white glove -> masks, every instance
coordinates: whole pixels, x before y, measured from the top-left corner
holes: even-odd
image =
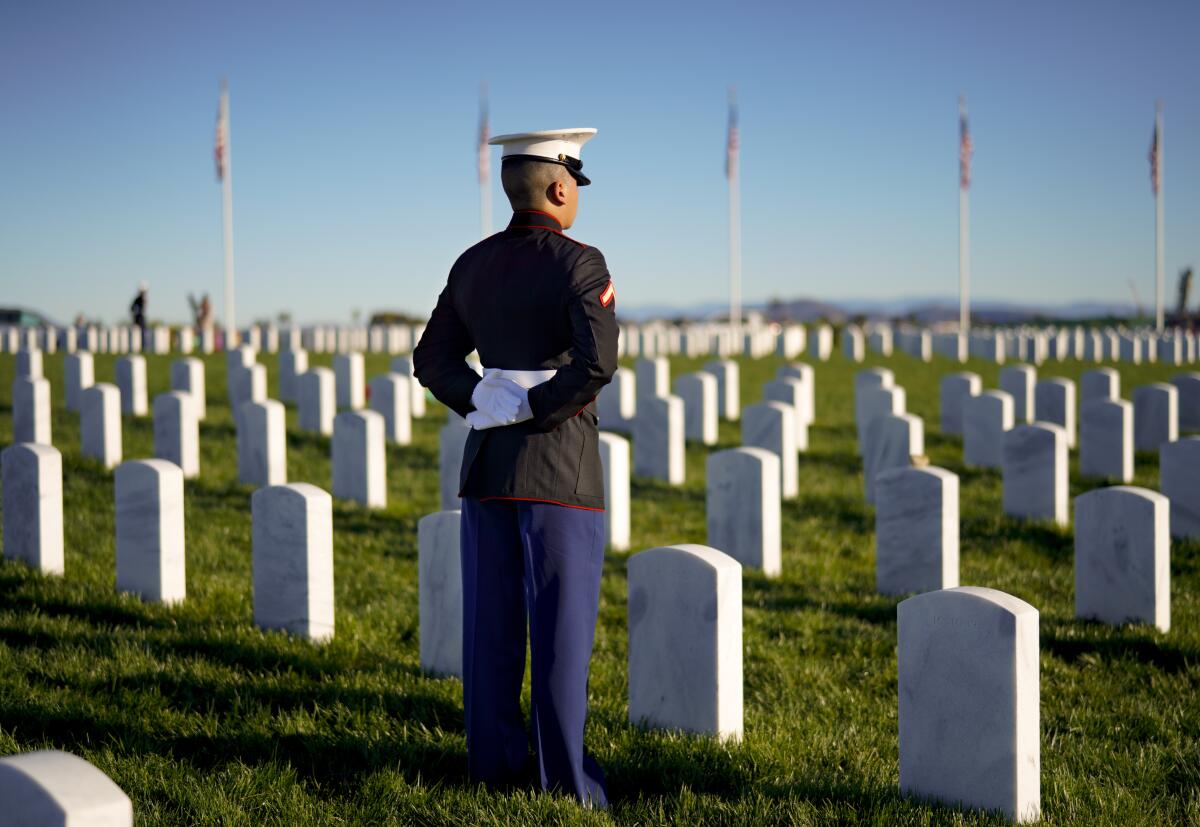
[[[470,398],[477,411],[496,424],[503,425],[514,421],[520,406],[520,398],[504,385],[505,381],[499,377],[499,370],[493,369],[485,372],[483,379],[475,387]],[[509,381],[507,385],[515,385]]]

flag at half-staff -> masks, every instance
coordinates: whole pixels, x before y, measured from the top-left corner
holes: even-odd
[[[729,212],[729,252],[730,302],[729,315],[733,354],[741,353],[744,347],[741,331],[741,280],[739,163],[740,145],[738,123],[738,112],[735,89],[729,89],[727,139],[725,158],[725,171],[728,188]]]
[[[477,172],[480,194],[481,237],[485,238],[491,235],[492,229],[490,179],[489,130],[489,113],[487,89],[486,83],[482,83],[480,89],[479,114],[477,140]]]
[[[238,338],[235,311],[234,290],[233,236],[232,213],[232,180],[230,152],[229,103],[228,86],[224,78],[221,83],[218,113],[214,141],[214,156],[217,178],[222,187],[222,203],[224,262],[224,346],[227,350],[237,345]]]

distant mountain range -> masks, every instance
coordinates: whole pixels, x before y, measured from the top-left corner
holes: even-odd
[[[862,299],[822,300],[803,298],[771,303],[748,303],[743,308],[748,312],[755,311],[771,317],[809,323],[821,319],[837,323],[858,317],[870,319],[908,319],[925,324],[958,319],[958,298],[925,297],[905,299]],[[971,313],[975,321],[996,324],[1010,324],[1050,319],[1076,320],[1111,317],[1126,318],[1136,315],[1135,307],[1127,303],[1084,301],[1061,304],[1029,304],[998,300],[978,300],[972,302]],[[644,321],[652,319],[684,319],[701,320],[721,317],[727,313],[728,305],[715,301],[687,306],[658,304],[621,308],[620,317],[634,321]]]

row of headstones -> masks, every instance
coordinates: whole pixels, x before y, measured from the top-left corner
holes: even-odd
[[[829,324],[817,324],[810,329],[801,323],[771,324],[759,313],[748,313],[742,325],[736,329],[727,322],[694,322],[681,324],[653,321],[637,324],[623,324],[619,325],[618,352],[619,356],[652,358],[658,356],[681,355],[692,357],[713,356],[724,358],[742,355],[758,359],[773,354],[792,360],[806,352],[819,361],[828,361],[834,350],[834,330]]]

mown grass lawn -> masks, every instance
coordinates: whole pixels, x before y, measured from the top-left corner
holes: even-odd
[[[388,447],[389,506],[376,513],[335,502],[336,637],[320,647],[253,628],[251,603],[250,488],[236,484],[235,430],[225,401],[223,356],[207,357],[208,419],[201,425],[201,478],[186,484],[188,599],[176,609],[150,606],[116,593],[112,475],[79,455],[78,419],[63,408],[61,355],[45,358],[54,401],[54,442],[64,456],[66,576],[46,579],[8,561],[0,565],[0,754],[43,748],[65,749],[91,760],[129,793],[141,824],[768,824],[986,824],[998,819],[903,800],[898,793],[895,600],[874,595],[873,512],[863,503],[861,467],[854,450],[852,365],[838,357],[816,366],[817,416],[801,466],[801,497],[784,505],[784,574],[773,581],[747,570],[744,576],[745,740],[737,744],[640,730],[627,723],[625,554],[608,555],[592,676],[588,745],[607,769],[613,806],[607,813],[583,811],[569,800],[523,792],[496,794],[467,784],[459,681],[424,677],[418,665],[416,522],[437,508],[437,433],[445,414],[437,404],[415,427],[412,447]],[[939,359],[927,366],[900,355],[884,361],[907,391],[909,411],[923,417],[931,460],[961,475],[961,583],[1003,589],[1040,609],[1042,809],[1047,824],[1110,825],[1200,823],[1200,543],[1172,543],[1172,631],[1166,635],[1143,627],[1112,628],[1073,620],[1072,533],[1049,525],[1021,524],[1000,516],[1000,474],[963,469],[959,442],[938,432],[938,378],[960,367]],[[677,488],[638,479],[633,484],[633,547],[704,541],[704,448],[688,445],[686,485]],[[330,487],[328,439],[299,434],[288,409],[288,479]],[[754,403],[780,360],[742,361],[742,404]],[[151,420],[124,420],[124,457],[152,456]],[[0,356],[0,444],[10,441],[13,356]],[[1177,368],[1120,366],[1123,397],[1137,384],[1168,379]],[[168,389],[169,357],[147,357],[150,396]],[[1157,456],[1138,455],[1136,485],[1157,487]],[[1070,362],[1044,364],[1038,375],[1077,378],[1089,366]],[[96,357],[97,381],[113,381],[115,356]],[[721,423],[721,448],[739,444],[737,425]],[[998,367],[972,362],[988,387],[995,387]],[[673,377],[706,361],[672,358]],[[386,370],[388,357],[369,355],[367,376]],[[264,354],[274,397],[277,360]],[[1072,497],[1090,488],[1072,475]]]

